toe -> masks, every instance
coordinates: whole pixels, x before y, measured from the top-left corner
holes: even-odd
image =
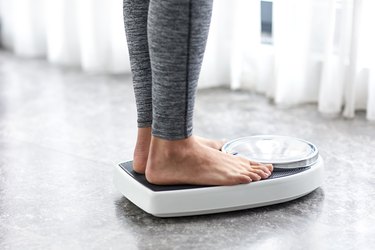
[[[251,160],[249,161],[251,165],[256,166],[260,166],[264,164],[258,162],[252,161]]]
[[[273,165],[271,164],[265,164],[265,165],[270,172],[274,171],[273,170]]]
[[[271,174],[266,172],[261,169],[254,169],[251,171],[257,174],[257,175],[261,177],[261,179],[265,179],[269,177],[270,175]]]
[[[270,175],[271,174],[263,171],[259,171],[257,174],[260,176],[261,176],[262,179],[267,179]]]
[[[244,183],[243,184],[252,182],[252,180],[249,176],[245,175],[240,175],[238,178],[238,182],[240,183]]]
[[[261,175],[260,177],[257,173],[251,172],[250,171],[249,176],[253,181],[257,181],[261,180]]]
[[[265,165],[260,165],[256,166],[252,166],[253,169],[261,170],[263,172],[269,175],[271,174],[271,172],[267,166]]]

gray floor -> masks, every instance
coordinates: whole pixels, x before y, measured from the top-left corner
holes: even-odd
[[[143,212],[116,191],[112,185],[112,167],[118,163],[130,159],[135,139],[136,116],[132,87],[129,76],[118,76],[88,75],[74,69],[63,69],[49,65],[41,60],[21,60],[0,52],[0,249],[370,249],[375,247],[375,169],[373,165],[375,150],[375,125],[366,121],[362,112],[353,120],[322,117],[316,110],[316,105],[307,105],[287,109],[277,108],[263,97],[243,92],[230,92],[224,89],[203,90],[198,93],[195,121],[195,134],[218,138],[232,138],[255,134],[278,134],[302,137],[317,144],[326,162],[326,173],[324,186],[305,197],[285,204],[230,213],[183,218],[163,219],[153,217]]]

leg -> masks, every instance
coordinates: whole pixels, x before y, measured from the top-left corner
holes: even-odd
[[[124,0],[123,3],[124,21],[128,46],[130,59],[137,110],[138,133],[133,159],[133,166],[134,170],[140,173],[144,173],[147,161],[151,136],[152,112],[152,85],[150,59],[149,56],[147,34],[147,21],[149,5],[149,0]]]
[[[206,44],[210,23],[212,7],[212,0],[151,0],[149,14],[148,24],[149,46],[151,58],[153,89],[153,125],[152,134],[160,138],[171,140],[183,139],[191,136],[193,127],[192,122],[195,94],[198,79]]]
[[[152,80],[147,29],[147,23],[149,7],[149,0],[124,0],[123,3],[124,21],[130,58],[137,109],[138,133],[133,159],[133,167],[136,172],[141,173],[145,172],[151,138],[152,110]],[[213,148],[218,149],[222,148],[223,142],[211,140],[203,138],[197,138],[198,142]]]
[[[147,29],[147,21],[149,5],[149,0],[123,0],[124,21],[128,46],[133,79],[133,83],[136,100],[138,121],[138,128],[144,128],[151,127],[152,121],[152,84],[150,60],[148,48]]]
[[[212,0],[151,0],[149,9],[148,28],[148,34],[153,83],[152,90],[153,116],[151,145],[146,170],[146,177],[151,183],[160,184],[191,184],[214,185],[230,185],[249,182],[263,178],[267,178],[272,170],[272,166],[267,166],[251,162],[245,159],[225,154],[200,143],[192,134],[192,123],[195,93],[209,28],[212,6]]]

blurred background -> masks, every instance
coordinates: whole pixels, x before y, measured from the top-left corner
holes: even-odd
[[[269,134],[287,135],[305,139],[317,145],[325,163],[325,181],[322,187],[301,199],[279,205],[230,213],[182,218],[158,219],[140,210],[112,186],[112,166],[132,159],[136,135],[136,109],[123,22],[122,0],[0,0],[0,249],[288,249],[375,249],[375,200],[374,169],[375,135],[374,125],[375,115],[375,0],[214,0],[212,22],[201,74],[194,113],[194,134],[228,140],[250,135]]]
[[[273,99],[277,105],[292,105],[309,102],[317,102],[318,108],[322,113],[354,117],[355,110],[367,110],[367,119],[375,120],[374,44],[375,40],[371,25],[375,21],[372,13],[374,1],[366,0],[278,0],[271,1],[237,0],[231,1],[215,0],[212,24],[199,86],[201,88],[224,85],[234,89],[245,89],[255,91]],[[0,16],[1,20],[1,43],[3,48],[21,57],[42,57],[51,63],[67,66],[80,67],[83,71],[113,74],[130,72],[122,18],[122,1],[118,0],[1,0]]]

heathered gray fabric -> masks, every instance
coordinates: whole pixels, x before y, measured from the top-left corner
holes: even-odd
[[[133,79],[133,83],[136,100],[137,109],[138,127],[150,127],[152,123],[152,94],[151,90],[152,88],[151,67],[148,47],[147,30],[147,21],[149,5],[149,0],[124,0],[123,3],[124,21],[130,58],[131,67]]]
[[[124,0],[125,21],[128,43],[133,44],[129,48],[138,113],[138,126],[141,127],[150,115],[144,113],[149,102],[148,96],[152,95],[152,135],[165,139],[172,140],[187,138],[192,134],[193,124],[193,112],[196,88],[203,58],[210,24],[212,8],[212,0],[153,0],[149,1],[133,0]],[[143,46],[135,43],[141,42],[143,44],[145,39],[148,43],[149,57]],[[152,88],[145,74],[152,71]],[[147,32],[144,31],[144,23],[139,23],[147,19]],[[146,68],[148,59],[151,64],[151,70]],[[144,10],[148,5],[148,16]],[[134,20],[127,19],[134,18]]]

